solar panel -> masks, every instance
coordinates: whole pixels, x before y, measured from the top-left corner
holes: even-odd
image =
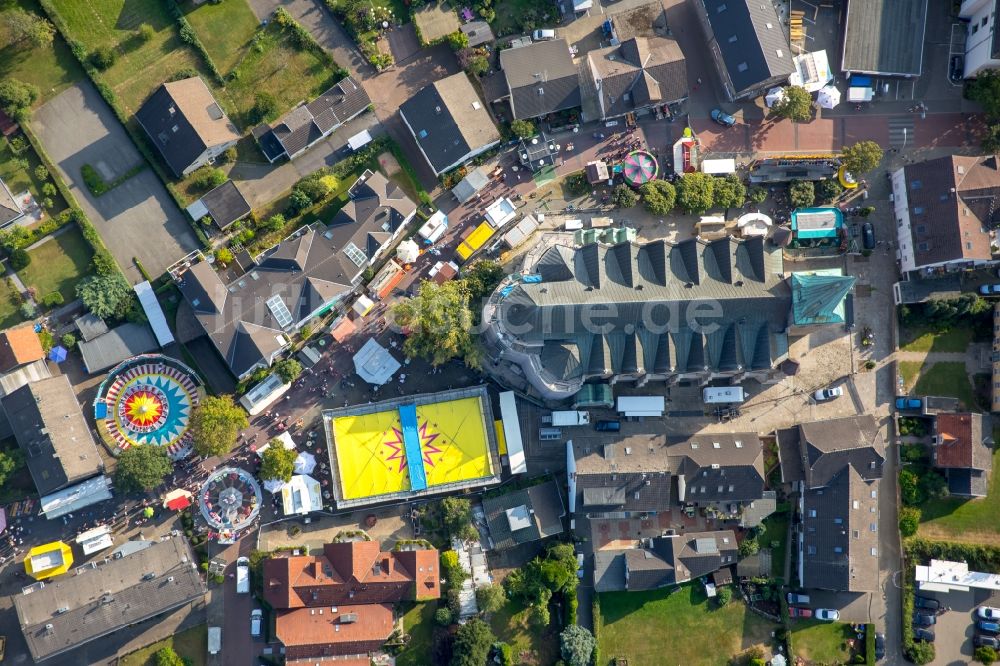
[[[284,328],[292,323],[292,318],[291,314],[280,295],[274,295],[267,300],[266,304],[280,327]]]

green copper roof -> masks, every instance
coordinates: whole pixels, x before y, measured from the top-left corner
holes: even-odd
[[[794,325],[800,325],[839,323],[844,322],[844,298],[853,286],[857,278],[825,272],[819,273],[793,273],[790,280],[792,292],[792,312]]]

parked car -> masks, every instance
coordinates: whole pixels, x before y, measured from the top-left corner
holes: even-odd
[[[1000,295],[1000,284],[993,284],[989,285],[981,285],[979,289],[979,294],[987,296],[996,295]]]
[[[621,423],[620,420],[598,420],[595,424],[595,430],[599,432],[619,432]]]
[[[913,631],[914,640],[926,641],[927,642],[934,642],[935,638],[935,635],[933,631],[928,629],[915,627]]]
[[[994,607],[982,606],[977,609],[977,616],[982,619],[996,622],[1000,621],[1000,609]]]
[[[885,658],[885,635],[882,633],[876,633],[875,638],[875,657],[877,661]]]
[[[533,31],[532,36],[532,41],[543,41],[554,40],[556,37],[555,30],[551,29],[538,29]]]
[[[862,226],[862,239],[863,249],[868,250],[873,250],[876,246],[876,241],[874,232],[874,228],[871,222],[865,222]]]
[[[795,618],[810,618],[814,615],[812,609],[807,608],[795,607],[789,606],[789,616]]]
[[[813,397],[816,402],[824,402],[832,400],[843,395],[844,391],[843,387],[831,387],[815,391]]]
[[[577,553],[577,563],[578,567],[577,572],[577,577],[581,579],[584,577],[584,553]]]
[[[919,398],[913,398],[902,396],[896,397],[895,405],[897,410],[920,410],[923,406],[923,400]],[[927,601],[933,601],[936,605],[932,608],[937,608],[938,606],[936,601],[932,600]]]
[[[254,609],[251,613],[251,627],[250,632],[252,637],[258,637],[261,635],[262,615],[262,611],[259,609]]]
[[[790,605],[793,604],[810,604],[810,598],[807,594],[802,594],[789,592],[787,595],[787,601]]]
[[[957,82],[963,80],[964,76],[964,56],[959,54],[952,56],[950,61],[949,74],[949,78],[953,81]]]
[[[917,608],[928,609],[936,611],[940,608],[940,603],[938,600],[931,598],[919,596],[914,596],[914,607]]]
[[[726,113],[718,108],[714,108],[710,114],[712,120],[721,125],[727,127],[731,127],[736,124],[736,120],[734,116]]]
[[[980,634],[977,634],[974,639],[974,645],[977,647],[985,647],[1000,648],[1000,640],[996,636],[992,636]]]
[[[834,622],[839,620],[840,616],[839,611],[832,609],[817,609],[815,612],[815,617],[820,620]]]
[[[930,613],[917,611],[913,615],[913,624],[917,626],[930,626],[936,624],[936,615]]]
[[[983,632],[989,634],[1000,634],[1000,623],[980,620],[977,624],[978,629]]]

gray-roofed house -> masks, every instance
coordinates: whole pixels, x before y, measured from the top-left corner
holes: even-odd
[[[235,376],[242,379],[259,367],[268,367],[289,344],[291,335],[313,318],[331,310],[358,287],[365,270],[382,255],[415,215],[416,206],[397,185],[380,174],[367,171],[349,189],[350,200],[327,227],[316,225],[304,228],[257,256],[244,275],[226,284],[209,263],[197,263],[178,277],[178,284],[201,327]]]
[[[959,497],[984,497],[988,494],[992,466],[993,438],[984,435],[983,418],[981,414],[964,412],[960,413],[939,413],[934,416],[934,430],[935,434],[932,451],[932,462],[934,467],[941,470],[947,480],[949,494]]]
[[[126,322],[91,340],[80,342],[78,346],[86,369],[91,374],[103,371],[129,358],[159,349],[159,345],[149,325],[145,323]]]
[[[885,458],[884,445],[876,420],[869,414],[800,424],[797,428],[779,431],[779,455],[783,481],[790,482],[799,494],[799,512],[803,519],[798,528],[798,575],[803,587],[852,592],[873,592],[878,589],[879,507],[878,496]]]
[[[223,111],[202,79],[197,76],[163,84],[143,103],[135,117],[174,175],[179,178],[211,162],[239,140],[240,136],[236,128]]]
[[[590,51],[587,55],[588,68],[595,85],[592,92],[597,95],[602,118],[606,119],[644,110],[652,107],[676,103],[688,97],[687,69],[685,59],[675,40],[659,37],[633,37],[620,44]]]
[[[730,530],[707,532],[696,532],[645,539],[639,548],[600,550],[595,552],[594,588],[598,592],[621,591],[643,591],[679,585],[737,563],[738,546],[735,534]]]
[[[485,496],[482,502],[493,548],[497,550],[509,549],[519,545],[542,539],[562,533],[565,529],[563,521],[566,513],[559,485],[551,479],[537,485],[496,496]]]
[[[570,490],[577,494],[576,508],[579,514],[590,519],[607,517],[624,511],[654,515],[671,507],[671,476],[665,434],[653,432],[645,432],[621,437],[597,447],[575,444],[576,474]]]
[[[469,41],[469,47],[474,48],[494,41],[495,37],[487,21],[477,20],[462,24],[460,28],[461,32],[465,34]]]
[[[555,39],[500,51],[500,62],[507,85],[505,97],[509,97],[514,119],[529,119],[581,106],[581,92],[578,71],[569,51],[569,46],[565,39]]]
[[[20,447],[24,453],[29,471],[40,495],[47,495],[94,476],[103,472],[104,467],[89,428],[68,378],[63,374],[24,385],[2,398],[2,406]]]
[[[248,216],[252,210],[251,206],[233,179],[226,182],[208,192],[186,209],[193,220],[198,221],[208,215],[220,230],[225,230],[235,222]]]
[[[24,213],[22,208],[1,178],[0,180],[0,227],[4,227],[12,224],[23,217]]]
[[[483,339],[492,362],[486,365],[502,373],[509,369],[499,363],[517,365],[533,391],[545,399],[560,400],[574,395],[590,379],[640,382],[726,379],[734,383],[749,379],[772,384],[784,375],[777,366],[788,356],[789,320],[797,299],[814,299],[809,284],[792,293],[779,250],[760,237],[739,240],[729,236],[716,240],[691,239],[675,243],[661,239],[641,244],[625,240],[609,246],[599,242],[576,247],[555,244],[540,252],[535,263],[523,270],[540,276],[540,282],[505,284],[483,308]],[[698,312],[708,301],[712,302],[711,326],[701,324]]]
[[[490,115],[464,71],[428,84],[399,107],[400,116],[412,135],[422,154],[436,175],[447,172],[499,144],[501,137]]]
[[[301,105],[290,111],[272,125],[261,124],[253,129],[252,133],[266,158],[272,163],[284,157],[293,160],[313,145],[333,133],[343,125],[368,109],[372,102],[362,85],[350,77],[346,77],[312,101]]]
[[[106,323],[103,319],[92,313],[88,312],[74,319],[74,323],[83,341],[89,341],[109,331]]]
[[[785,83],[794,70],[791,51],[784,27],[771,2],[752,0],[696,0],[695,4],[715,66],[729,101],[749,99],[762,95],[768,88]]]
[[[13,604],[31,656],[37,662],[59,655],[147,619],[203,599],[205,589],[189,548],[182,537],[171,537],[130,554],[101,563],[78,576],[67,575],[46,581],[44,587],[13,596]]]
[[[863,74],[914,78],[921,75],[923,50],[928,4],[928,0],[848,0],[846,13],[841,68],[847,74]]]

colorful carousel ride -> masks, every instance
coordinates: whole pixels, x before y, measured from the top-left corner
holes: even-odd
[[[228,543],[238,539],[241,532],[252,524],[259,514],[262,498],[262,492],[260,486],[250,473],[240,468],[228,467],[215,470],[207,479],[198,493],[198,501],[201,514],[211,529],[210,536],[218,539],[220,543]]]
[[[657,177],[659,168],[657,158],[651,153],[644,150],[637,150],[629,153],[622,162],[622,174],[626,183],[634,187],[636,187],[653,180]]]
[[[125,361],[114,368],[99,388],[95,404],[95,419],[102,427],[100,432],[122,451],[134,445],[165,446],[170,457],[175,460],[185,457],[191,450],[191,435],[189,431],[189,422],[192,410],[199,404],[199,389],[201,382],[196,373],[178,360],[162,355],[143,355]]]

